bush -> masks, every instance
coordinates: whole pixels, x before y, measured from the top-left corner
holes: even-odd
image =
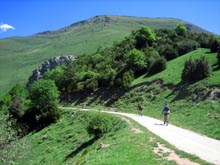
[[[195,50],[200,47],[199,43],[193,40],[188,39],[187,41],[186,39],[177,43],[177,50],[179,55],[182,55],[194,50]]]
[[[220,47],[220,41],[219,43],[218,38],[214,37],[212,37],[209,42],[209,45],[211,53],[213,53],[217,52],[219,47]]]
[[[167,59],[165,60],[169,60],[168,61],[176,58],[177,56],[178,58],[178,53],[177,52],[173,47],[172,45],[164,45],[160,47],[159,53]]]
[[[87,127],[87,131],[89,135],[92,135],[98,138],[102,137],[104,134],[109,133],[113,133],[117,131],[126,127],[127,126],[125,122],[118,117],[113,116],[108,114],[102,113],[90,113],[90,115],[89,114],[89,112],[86,116],[91,116],[90,117],[88,126]],[[87,117],[84,117],[84,118],[85,119]]]
[[[41,129],[56,121],[59,117],[60,116],[58,106],[58,101],[59,93],[57,88],[55,85],[54,81],[50,80],[37,80],[31,87],[29,92],[29,96],[31,100],[31,105],[30,109],[27,113],[29,117],[27,117],[37,121],[31,121],[31,123],[27,123],[32,127],[30,129]],[[36,123],[35,125],[32,125],[32,122]],[[29,120],[26,122],[30,122]],[[37,128],[33,128],[33,127],[35,127]]]
[[[219,48],[217,56],[217,59],[219,67],[220,69],[220,46]]]
[[[114,84],[116,87],[121,87],[125,89],[129,88],[129,87],[131,83],[134,79],[134,74],[132,70],[125,71],[127,70],[125,69],[124,69],[120,71],[116,77]]]
[[[182,72],[182,80],[188,82],[192,82],[200,80],[209,76],[210,74],[210,69],[208,64],[208,60],[204,57],[201,57],[201,58],[194,61],[193,62],[191,58],[185,62],[183,71]]]
[[[156,40],[156,35],[150,28],[146,27],[142,27],[140,30],[136,31],[135,36],[136,43],[136,47],[137,49],[141,49],[147,47],[147,45],[152,46],[153,44]]]
[[[165,69],[166,69],[166,61],[164,57],[160,57],[156,59],[155,58],[155,62],[154,60],[150,65],[148,69],[148,73],[151,75],[159,72]]]
[[[182,24],[184,23],[179,23],[176,28],[175,30],[177,34],[183,36],[187,33],[187,28]]]
[[[93,135],[98,138],[102,137],[104,134],[110,132],[113,126],[111,121],[111,117],[109,115],[98,113],[100,114],[95,114],[91,119],[87,128],[87,133],[88,131],[89,135]]]

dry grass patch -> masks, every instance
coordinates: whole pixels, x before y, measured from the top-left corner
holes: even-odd
[[[182,158],[178,156],[180,155],[178,155],[172,150],[166,147],[162,144],[161,145],[158,141],[157,145],[159,145],[155,148],[154,148],[153,152],[159,155],[167,160],[171,161],[175,161],[178,165],[200,165],[197,163],[193,162],[190,160],[186,158]]]

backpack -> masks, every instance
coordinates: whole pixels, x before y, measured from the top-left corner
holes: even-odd
[[[168,106],[165,106],[164,108],[164,112],[165,114],[169,114],[170,112],[170,110]]]

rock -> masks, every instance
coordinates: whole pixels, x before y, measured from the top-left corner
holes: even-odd
[[[43,135],[41,138],[41,140],[46,140],[48,137],[48,135]]]
[[[213,100],[220,100],[220,89],[215,89],[211,92],[210,97],[210,99]]]
[[[26,86],[29,88],[33,83],[34,82],[40,79],[43,75],[45,73],[50,70],[54,69],[56,66],[65,64],[69,61],[74,61],[76,58],[76,56],[70,55],[66,56],[63,56],[53,57],[46,61],[42,63],[42,65],[38,68],[33,71],[31,76],[29,77],[28,82]]]

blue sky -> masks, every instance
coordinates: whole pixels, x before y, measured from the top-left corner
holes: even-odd
[[[0,38],[10,37],[11,36],[28,36],[40,32],[48,30],[56,30],[69,25],[73,23],[93,17],[97,15],[118,15],[144,17],[153,17],[178,18],[192,23],[216,34],[220,34],[220,0],[0,0]]]

